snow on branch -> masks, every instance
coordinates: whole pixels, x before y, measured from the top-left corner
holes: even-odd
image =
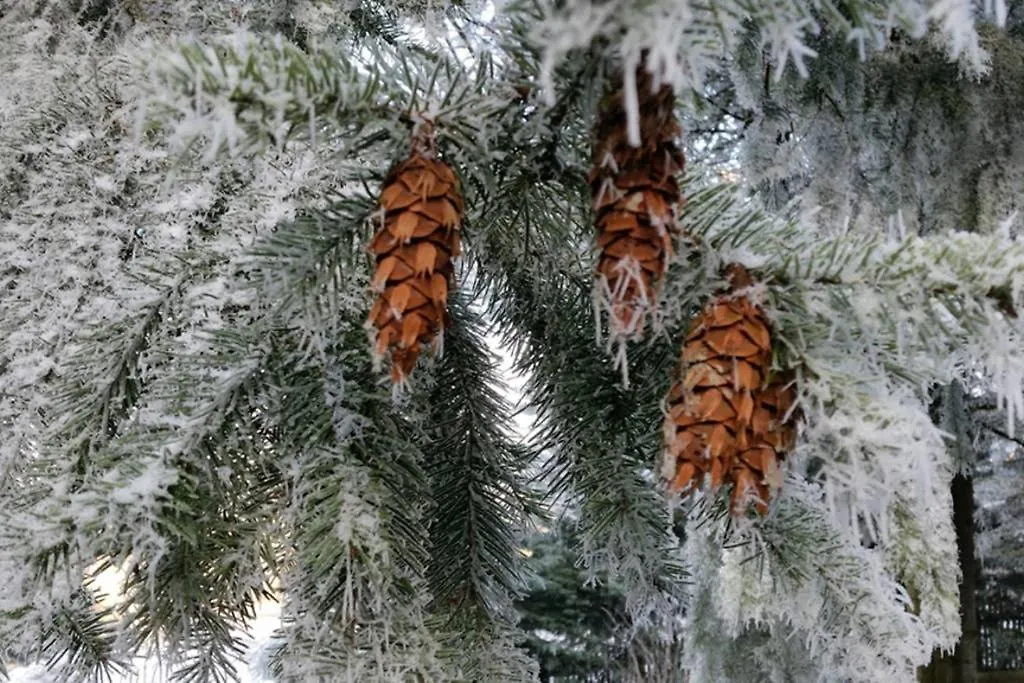
[[[241,33],[206,44],[189,39],[165,48],[150,46],[137,57],[145,60],[146,93],[139,116],[139,126],[144,126],[147,120],[169,124],[171,140],[187,147],[204,138],[207,142],[206,156],[209,160],[224,152],[253,154],[270,145],[282,147],[288,138],[305,137],[312,143],[330,133],[328,126],[345,128],[361,115],[389,117],[395,113],[391,94],[383,90],[376,73],[336,53],[318,49],[307,53],[278,36],[272,39]]]
[[[203,44],[189,39],[161,49],[151,45],[136,58],[146,59],[144,93],[138,116],[138,135],[148,125],[165,126],[170,143],[189,150],[203,142],[205,162],[224,154],[255,156],[269,147],[281,148],[290,140],[302,139],[312,146],[327,144],[338,157],[365,153],[378,142],[406,142],[414,117],[424,113],[437,123],[442,144],[449,141],[474,159],[499,154],[487,147],[494,115],[516,104],[518,95],[497,76],[495,62],[486,52],[470,63],[456,45],[432,50],[418,46],[363,44],[357,56],[349,57],[336,50],[313,48],[305,51],[279,37],[271,39],[242,33]]]
[[[374,208],[374,198],[363,194],[333,199],[322,209],[306,209],[293,220],[281,223],[274,232],[262,238],[241,257],[239,264],[247,277],[237,285],[255,289],[261,301],[273,302],[272,314],[298,324],[309,333],[332,329],[344,315],[364,315],[365,292],[368,287],[369,273],[362,233],[366,218]]]
[[[775,0],[771,2],[664,0],[645,2],[626,0],[598,3],[589,0],[545,3],[545,16],[533,31],[533,38],[544,49],[539,80],[549,98],[553,96],[554,70],[572,51],[603,43],[609,55],[623,59],[625,72],[632,72],[645,52],[656,85],[669,82],[678,93],[701,89],[709,72],[718,67],[741,42],[750,42],[767,56],[771,68],[766,76],[778,80],[790,66],[801,76],[808,75],[809,62],[818,55],[811,43],[823,32],[844,36],[863,59],[871,52],[886,48],[896,33],[920,40],[931,32],[935,41],[971,76],[986,72],[988,56],[981,46],[975,22],[980,18],[989,18],[1002,26],[1007,13],[1003,2],[986,2],[980,12],[970,0],[891,0],[882,3],[863,0],[841,3],[800,0]],[[629,121],[636,126],[635,98]]]
[[[956,568],[940,560],[956,554],[949,485],[955,469],[948,439],[933,414],[936,388],[984,372],[1011,421],[1020,417],[1024,397],[1024,347],[1019,313],[1024,305],[1024,242],[1003,231],[895,237],[838,230],[824,233],[815,223],[797,218],[788,221],[763,212],[733,187],[693,188],[683,219],[712,264],[738,260],[762,275],[765,285],[758,289],[781,344],[776,353],[776,366],[795,373],[805,425],[791,466],[808,485],[787,484],[786,490],[819,510],[844,552],[861,553],[876,615],[864,614],[869,621],[881,619],[913,644],[907,647],[857,635],[858,652],[843,654],[842,662],[879,662],[866,680],[909,680],[923,653],[955,643],[959,628]],[[839,575],[833,580],[798,557],[788,566],[770,565],[764,578],[747,568],[741,573],[750,591],[783,572],[801,571],[810,578],[799,585],[829,603],[832,593],[849,583]],[[800,632],[799,623],[829,625],[824,616],[794,614],[791,604],[765,605],[737,630],[785,627]],[[803,544],[793,528],[780,535],[795,548]],[[836,618],[836,628],[858,622]],[[886,586],[883,600],[871,585]],[[838,631],[839,642],[850,639]]]
[[[877,236],[866,237],[844,234],[830,239],[818,240],[803,253],[786,255],[781,264],[784,272],[793,277],[811,280],[826,285],[861,285],[888,289],[901,287],[920,295],[939,298],[964,297],[987,302],[1013,319],[1024,304],[1024,242],[1000,235],[958,232],[929,237],[909,236],[899,241]]]
[[[461,292],[452,298],[452,327],[446,331],[445,347],[433,377],[437,383],[431,395],[431,422],[439,426],[424,449],[426,468],[442,514],[432,530],[435,547],[431,586],[438,601],[449,600],[464,612],[480,610],[498,621],[506,618],[513,624],[511,598],[520,589],[521,558],[515,549],[521,542],[530,495],[525,485],[524,471],[531,455],[512,440],[504,425],[512,409],[501,396],[502,388],[496,373],[496,362],[483,344],[484,320],[468,306],[468,298]]]
[[[766,676],[786,680],[912,681],[916,667],[927,662],[934,647],[947,647],[958,638],[955,565],[928,566],[939,589],[926,598],[947,610],[937,616],[915,604],[906,582],[885,551],[846,538],[821,500],[820,486],[799,476],[788,479],[777,505],[761,524],[736,530],[694,519],[688,523],[686,553],[703,559],[695,568],[687,651],[694,681],[751,680]],[[949,557],[931,548],[919,559]],[[923,592],[936,586],[929,584],[916,586]]]
[[[0,656],[25,656],[31,653],[48,662],[55,680],[113,680],[133,673],[131,664],[123,651],[119,649],[116,617],[112,608],[103,604],[103,596],[91,586],[85,586],[73,590],[70,594],[57,597],[39,594],[23,609],[6,613],[0,610],[0,615],[11,620],[6,623],[0,622]],[[7,680],[1,664],[0,679]],[[28,639],[33,636],[38,639],[29,645]]]
[[[811,319],[817,317],[822,339],[846,335],[872,355],[888,373],[915,381],[919,388],[933,382],[949,382],[974,366],[984,368],[1007,414],[1008,432],[1024,413],[1024,352],[1021,341],[1024,330],[1018,315],[1024,305],[1024,242],[1002,235],[956,233],[925,237],[909,236],[901,240],[844,235],[820,241],[804,250],[777,251],[776,272],[779,281],[798,289]]]
[[[1024,242],[1002,230],[990,234],[953,232],[924,237],[912,235],[901,238],[841,231],[827,234],[798,219],[786,221],[763,212],[755,203],[742,198],[737,188],[723,185],[692,189],[683,219],[691,233],[698,237],[714,259],[741,262],[769,277],[781,335],[794,355],[801,356],[819,339],[835,340],[841,333],[886,354],[874,357],[889,370],[924,383],[951,380],[956,364],[980,363],[1004,380],[1020,370],[1013,342],[1021,336],[1023,326],[1018,316],[1024,308]]]

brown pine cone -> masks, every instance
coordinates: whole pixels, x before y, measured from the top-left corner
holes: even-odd
[[[376,257],[372,286],[379,294],[366,323],[376,329],[375,356],[380,357],[390,354],[392,382],[401,383],[409,376],[423,347],[429,345],[438,347],[444,329],[448,323],[447,298],[453,279],[453,258],[460,254],[459,230],[464,208],[459,182],[451,168],[435,156],[432,125],[423,121],[414,137],[412,155],[392,168],[384,181],[378,208],[374,215],[376,231],[368,250]]]
[[[640,139],[639,147],[630,145],[627,132],[626,96],[622,72],[613,77],[610,91],[603,101],[595,126],[592,170],[589,175],[600,256],[596,271],[598,298],[609,312],[610,333],[613,339],[635,339],[642,336],[648,313],[654,308],[661,279],[665,272],[672,252],[672,240],[678,230],[676,216],[681,203],[681,193],[676,176],[684,169],[684,155],[675,142],[680,133],[680,127],[674,113],[674,94],[667,84],[655,89],[650,75],[642,65],[636,70]]]
[[[667,396],[668,413],[664,422],[665,450],[662,473],[671,489],[685,493],[702,485],[707,474],[713,489],[732,483],[732,505],[735,513],[749,495],[756,498],[758,510],[765,511],[771,488],[777,488],[780,474],[779,463],[793,445],[795,433],[791,425],[781,422],[795,401],[794,388],[777,380],[769,381],[771,361],[771,334],[768,321],[761,309],[743,294],[732,293],[717,298],[708,304],[693,322],[686,338],[676,379]],[[733,291],[749,286],[752,282],[746,270],[734,265],[729,268]]]

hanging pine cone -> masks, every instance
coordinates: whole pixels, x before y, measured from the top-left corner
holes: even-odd
[[[676,176],[684,169],[684,155],[675,142],[681,131],[674,113],[674,93],[667,84],[655,89],[650,75],[642,63],[636,70],[636,88],[638,100],[640,144],[632,147],[627,134],[626,89],[621,71],[613,77],[610,90],[602,102],[594,131],[593,164],[589,175],[600,256],[596,271],[598,300],[609,313],[610,338],[614,339],[638,339],[643,334],[647,313],[654,307],[661,278],[665,271],[672,251],[672,240],[677,230],[676,212],[682,198]]]
[[[369,247],[376,264],[371,286],[379,295],[366,324],[376,329],[375,354],[380,357],[390,354],[392,382],[401,383],[409,376],[423,347],[429,345],[439,349],[447,319],[447,297],[453,276],[453,259],[460,251],[459,228],[464,207],[458,180],[451,168],[437,159],[432,124],[421,120],[414,131],[411,156],[395,166],[386,177],[374,217],[376,231]]]
[[[766,512],[770,491],[780,484],[780,462],[793,444],[795,435],[793,427],[782,422],[795,400],[793,387],[777,380],[769,382],[771,359],[771,332],[763,311],[746,296],[730,294],[716,298],[695,319],[686,337],[678,375],[667,396],[668,412],[664,423],[665,443],[663,474],[672,489],[685,493],[702,485],[705,476],[709,474],[713,490],[724,484],[732,484],[731,504],[734,512],[741,512],[744,501],[753,496],[760,512]],[[740,290],[752,284],[749,274],[742,266],[734,265],[729,270],[732,290]]]

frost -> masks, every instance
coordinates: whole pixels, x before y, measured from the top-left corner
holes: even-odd
[[[937,637],[934,630],[938,624],[958,624],[954,578],[952,595],[948,587],[936,597],[946,608],[939,616],[923,609],[919,618],[910,612],[911,602],[905,590],[892,580],[882,551],[841,540],[841,533],[829,524],[816,488],[790,479],[772,515],[759,527],[724,536],[720,527],[705,524],[689,527],[687,551],[707,559],[696,567],[688,645],[689,664],[695,681],[734,680],[834,680],[869,681],[876,680],[915,681],[916,667],[926,662],[933,648],[958,636],[955,630]],[[813,536],[814,551],[798,549]],[[733,635],[733,640],[715,635],[723,631]],[[719,548],[723,542],[733,549]]]
[[[93,181],[97,189],[103,192],[111,193],[116,191],[117,187],[113,178],[107,175],[100,175]]]
[[[863,59],[869,50],[885,49],[894,30],[906,29],[914,39],[924,36],[932,24],[939,28],[937,43],[971,76],[981,76],[988,71],[988,54],[981,46],[975,24],[978,15],[969,0],[944,0],[933,2],[914,0],[895,0],[873,5],[857,3],[849,18],[820,10],[819,4],[798,0],[785,0],[752,6],[730,0],[706,4],[674,0],[660,0],[637,7],[623,0],[601,4],[583,0],[547,4],[547,17],[535,30],[535,39],[546,49],[539,80],[548,98],[553,97],[553,71],[571,50],[584,47],[600,38],[608,41],[610,53],[621,58],[627,67],[638,62],[641,54],[647,54],[647,65],[658,83],[670,83],[678,93],[701,89],[708,74],[718,68],[726,54],[750,37],[752,27],[755,39],[769,56],[768,65],[776,81],[782,78],[790,65],[799,76],[808,76],[808,59],[816,58],[817,52],[808,43],[823,30],[835,31],[857,47]],[[1002,3],[988,3],[984,7],[985,16],[994,14],[998,22],[1005,20],[1006,10]],[[628,110],[631,135],[635,134],[635,111]]]

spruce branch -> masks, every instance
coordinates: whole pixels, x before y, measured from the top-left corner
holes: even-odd
[[[885,630],[891,648],[829,653],[826,634],[819,657],[831,670],[868,661],[898,676],[921,663],[917,649],[899,649],[905,638],[928,641],[927,651],[954,643],[956,618],[955,569],[936,559],[956,545],[948,512],[951,463],[939,430],[928,417],[925,393],[936,383],[947,383],[966,371],[964,359],[986,366],[1009,393],[1020,392],[1020,352],[1013,351],[1014,325],[988,296],[993,289],[1020,292],[1021,247],[1004,236],[959,235],[889,239],[879,235],[821,235],[804,222],[770,216],[726,186],[690,192],[696,234],[722,258],[739,258],[758,270],[768,284],[760,290],[781,344],[775,361],[779,367],[796,369],[805,423],[795,462],[814,462],[812,482],[787,483],[784,489],[815,509],[837,550],[821,557],[847,555],[856,565],[853,569],[824,566],[818,558],[779,555],[763,563],[738,598],[741,612],[753,612],[765,624],[784,617],[787,632],[814,629],[847,634],[857,643]],[[799,584],[821,579],[822,611],[797,618],[790,606],[759,601],[768,583],[793,570]],[[820,547],[827,539],[804,542],[782,499],[775,511],[790,549]],[[837,587],[855,588],[854,574],[870,577],[855,594],[838,592]],[[774,523],[771,515],[755,531],[765,543]],[[860,557],[852,551],[863,543],[874,548]],[[906,592],[921,596],[912,606]]]
[[[86,586],[72,593],[66,601],[54,606],[54,611],[50,620],[43,630],[41,640],[41,653],[47,657],[47,667],[55,670],[60,680],[112,681],[114,676],[127,674],[131,669],[127,660],[118,649],[117,642],[118,635],[117,620],[112,607],[100,605],[100,598]]]
[[[282,559],[281,579],[284,596],[282,643],[273,665],[284,675],[302,677],[345,671],[356,680],[368,676],[405,676],[417,671],[428,679],[442,677],[431,653],[436,646],[425,623],[424,579],[429,551],[427,528],[430,499],[422,466],[418,423],[392,402],[390,390],[380,384],[367,350],[362,321],[365,302],[359,297],[358,305],[343,305],[329,335],[310,342],[305,329],[288,327],[279,361],[269,367],[263,381],[270,390],[262,407],[273,430],[280,468],[287,471],[287,497],[280,529],[290,541]],[[292,318],[293,313],[285,308],[281,323]],[[343,259],[328,267],[346,269]]]
[[[526,392],[540,423],[534,446],[548,455],[547,476],[556,495],[570,492],[582,504],[580,519],[585,559],[593,572],[603,571],[626,587],[632,613],[643,620],[656,603],[663,607],[680,577],[680,568],[672,556],[671,522],[662,496],[650,485],[660,440],[658,405],[676,352],[669,345],[655,344],[643,349],[634,360],[638,372],[629,390],[622,389],[620,378],[604,350],[594,343],[590,304],[590,274],[585,254],[590,224],[566,206],[566,198],[584,194],[585,187],[512,176],[494,197],[477,232],[480,278],[489,289],[488,298],[503,326],[504,341],[516,352],[518,369],[530,376]],[[523,234],[530,230],[531,253],[522,254]],[[577,244],[579,249],[566,249],[564,244]]]
[[[208,45],[191,40],[181,41],[167,50],[151,50],[143,67],[148,76],[149,91],[139,115],[143,121],[171,124],[170,137],[189,147],[202,137],[208,137],[207,158],[213,158],[225,152],[253,154],[269,146],[283,146],[288,139],[303,137],[312,142],[339,133],[357,133],[362,124],[377,116],[391,117],[405,108],[394,92],[386,92],[381,75],[336,53],[320,50],[306,52],[280,38],[272,40],[249,34],[242,34]],[[387,64],[390,60],[379,54],[373,64]]]
[[[364,247],[369,233],[365,222],[375,206],[375,199],[367,194],[356,192],[343,198],[333,198],[323,209],[304,209],[296,219],[279,225],[275,231],[259,240],[239,261],[240,285],[255,292],[258,302],[273,302],[266,314],[291,324],[299,324],[306,330],[331,328],[337,320],[353,309],[365,305],[362,289],[368,281],[369,269]]]
[[[856,679],[860,667],[871,666],[900,681],[937,647],[952,641],[933,615],[911,616],[906,588],[890,576],[891,569],[880,550],[867,548],[846,535],[823,500],[821,486],[798,477],[789,477],[777,504],[760,524],[736,529],[697,516],[688,521],[687,551],[708,559],[694,569],[694,598],[689,611],[691,628],[686,631],[686,660],[697,676],[723,676],[741,681],[755,669],[810,679],[819,671]],[[816,654],[808,659],[800,652],[777,652],[770,661],[752,662],[741,653],[769,646],[768,633],[779,630]],[[933,597],[947,608],[956,604],[947,588]],[[794,605],[791,595],[807,596]],[[918,650],[919,639],[929,646]],[[719,584],[722,573],[729,579]]]
[[[341,548],[345,546],[327,532],[339,522],[341,511],[331,511],[346,501],[331,491],[348,492],[353,484],[344,480],[344,471],[334,472],[341,457],[370,481],[375,515],[380,515],[375,532],[388,546],[388,551],[359,551],[355,545],[355,560],[385,553],[393,564],[414,577],[424,573],[427,555],[425,526],[422,517],[427,498],[426,477],[419,462],[422,457],[415,439],[418,427],[392,405],[389,392],[380,387],[364,347],[366,339],[361,325],[349,323],[319,357],[309,357],[299,345],[300,337],[294,334],[290,360],[271,379],[283,394],[267,406],[277,428],[282,448],[296,455],[300,476],[292,488],[300,553],[305,543]],[[345,577],[338,564],[319,561],[305,569],[319,568],[308,588],[320,591]],[[331,612],[331,601],[323,602],[323,615]]]
[[[200,623],[193,627],[194,650],[183,657],[184,661],[172,674],[171,680],[186,683],[227,683],[239,680],[237,676],[231,675],[237,662],[243,659],[246,650],[240,639],[222,631],[226,625],[223,621],[212,620],[208,623]],[[207,633],[202,632],[207,628],[212,629]]]
[[[82,334],[51,391],[55,417],[47,427],[43,447],[26,465],[22,494],[16,504],[24,514],[14,522],[18,527],[25,526],[30,518],[59,520],[60,537],[32,550],[31,564],[36,579],[48,582],[61,567],[69,567],[86,536],[76,536],[84,531],[95,536],[96,526],[90,531],[79,528],[64,504],[78,492],[103,481],[110,463],[111,447],[136,409],[159,362],[154,346],[180,307],[183,293],[192,276],[210,264],[199,258],[178,278],[169,281],[165,274],[150,273],[144,283],[155,295],[130,314],[104,328],[97,327]]]
[[[699,3],[657,0],[639,5],[623,0],[596,5],[582,0],[571,0],[546,7],[543,16],[531,26],[534,42],[544,46],[538,80],[548,99],[554,96],[557,69],[576,50],[599,44],[608,58],[624,60],[627,72],[640,62],[640,54],[648,54],[655,81],[671,85],[676,93],[702,90],[721,65],[723,55],[735,54],[745,41],[751,41],[764,56],[763,75],[765,98],[772,84],[793,72],[804,78],[819,55],[815,47],[816,35],[837,35],[856,46],[860,59],[889,47],[896,29],[915,40],[924,38],[935,29],[948,55],[970,73],[983,74],[988,66],[978,29],[979,21],[994,13],[998,22],[1006,21],[992,5],[974,13],[958,2],[935,6],[901,0],[810,3],[802,0],[768,4],[734,0]],[[637,111],[628,113],[628,125],[635,128]]]
[[[282,39],[271,40],[241,33],[230,40],[208,43],[181,41],[169,49],[147,51],[148,93],[139,112],[140,122],[169,126],[169,140],[188,150],[205,139],[204,159],[213,160],[226,153],[253,156],[270,147],[282,148],[289,140],[301,139],[313,146],[328,142],[339,157],[368,152],[377,143],[404,144],[416,116],[427,112],[438,126],[441,142],[449,141],[459,149],[486,149],[489,136],[480,126],[488,117],[510,106],[512,92],[496,82],[494,64],[485,51],[477,55],[477,63],[467,66],[464,53],[451,43],[435,50],[413,45],[385,46],[363,45],[358,60],[327,49],[302,50]]]
[[[341,448],[367,470],[387,494],[382,496],[383,513],[396,524],[382,529],[401,565],[417,576],[423,572],[425,533],[408,507],[409,500],[425,496],[425,479],[416,445],[408,440],[419,428],[392,405],[391,395],[376,384],[378,378],[371,365],[363,323],[367,305],[368,260],[364,252],[366,216],[373,205],[371,197],[357,195],[332,201],[324,210],[308,210],[255,245],[242,261],[247,283],[260,301],[275,302],[265,314],[289,331],[287,337],[294,346],[285,357],[288,361],[267,378],[274,388],[264,409],[272,418],[281,447],[293,453]],[[330,463],[320,457],[311,460],[310,481],[320,481]]]
[[[1019,436],[1014,436],[1000,428],[983,424],[982,428],[987,430],[1001,438],[1016,444],[1016,445],[1024,447],[1024,439]]]
[[[512,610],[511,602],[523,589],[521,556],[518,550],[524,530],[526,510],[534,507],[530,494],[525,488],[524,471],[531,453],[516,443],[505,430],[509,409],[502,397],[494,357],[484,348],[483,323],[478,314],[470,310],[464,294],[457,294],[451,302],[452,327],[446,332],[444,353],[436,372],[429,402],[432,437],[424,447],[425,465],[436,506],[431,532],[432,547],[430,575],[436,610],[452,619],[510,624]]]
[[[687,187],[688,203],[682,218],[693,234],[714,253],[711,260],[740,259],[765,276],[780,308],[797,307],[779,319],[782,334],[797,354],[818,336],[836,333],[835,310],[849,310],[865,324],[849,334],[860,335],[860,329],[871,329],[871,343],[885,345],[894,353],[939,353],[947,357],[970,340],[984,337],[993,325],[1000,325],[1008,333],[1017,328],[1016,313],[1024,304],[1024,243],[1001,234],[955,233],[941,236],[892,238],[879,233],[823,236],[796,218],[776,217],[764,212],[755,201],[744,198],[737,187],[723,184]],[[917,322],[915,335],[904,335],[895,321],[908,314]],[[890,369],[900,375],[899,365],[908,371],[905,361],[894,358]],[[804,329],[790,336],[785,329],[788,322]],[[817,318],[818,333],[800,323]]]
[[[140,361],[149,349],[158,328],[172,311],[188,280],[187,274],[167,286],[135,313],[113,325],[93,330],[91,334],[80,339],[77,352],[67,360],[67,367],[72,369],[64,376],[55,392],[53,413],[57,416],[51,428],[56,435],[53,439],[61,444],[62,457],[71,459],[70,471],[76,479],[70,486],[73,491],[92,470],[92,456],[118,434],[121,424],[135,406],[146,386],[146,373],[140,366]]]
[[[938,300],[964,298],[987,301],[1012,319],[1024,301],[1024,243],[1001,236],[972,233],[954,233],[937,237],[909,236],[899,241],[882,237],[845,235],[799,246],[789,241],[791,253],[782,260],[777,276],[783,283],[800,278],[824,285],[861,285],[884,289],[913,286],[923,295]]]
[[[208,351],[179,359],[150,390],[137,422],[118,439],[114,475],[74,496],[75,505],[108,510],[108,518],[97,518],[101,542],[92,549],[109,557],[116,564],[124,564],[125,621],[129,647],[136,652],[148,645],[170,644],[171,660],[180,667],[175,673],[188,679],[235,677],[230,665],[238,650],[236,631],[244,631],[259,600],[268,598],[279,557],[268,535],[275,527],[275,504],[282,495],[281,475],[272,467],[272,437],[260,416],[260,378],[274,355],[274,339],[257,328],[243,335],[223,331],[207,336]],[[137,497],[120,493],[135,475],[125,451],[155,452],[160,466],[175,474]],[[150,413],[155,405],[170,411]],[[143,482],[154,475],[143,472]]]

